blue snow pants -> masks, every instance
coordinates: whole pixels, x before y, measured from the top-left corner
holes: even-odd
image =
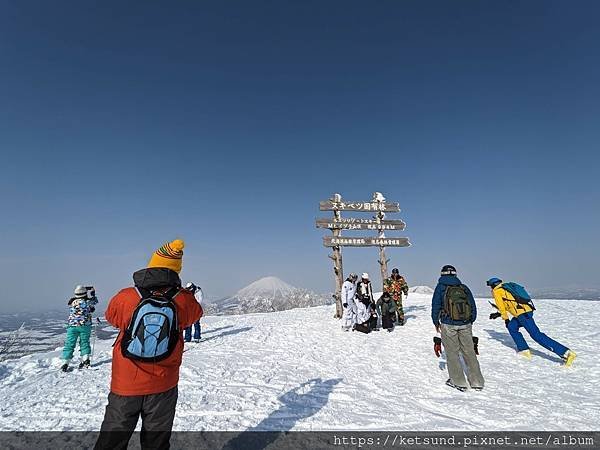
[[[90,338],[92,325],[84,325],[82,326],[67,326],[67,334],[62,355],[62,359],[66,360],[70,360],[73,356],[78,340],[79,342],[81,356],[89,355],[91,353]]]
[[[533,318],[533,312],[525,313],[511,319],[507,328],[517,347],[518,352],[529,349],[529,347],[519,329],[523,327],[528,333],[537,343],[561,357],[567,352],[567,348],[540,331]]]
[[[200,340],[201,338],[201,330],[200,321],[196,321],[193,326],[194,328],[194,339],[196,340]],[[185,342],[190,342],[192,337],[192,326],[185,328],[184,337]]]

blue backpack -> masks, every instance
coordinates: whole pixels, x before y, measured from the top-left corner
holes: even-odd
[[[534,310],[535,310],[530,294],[526,291],[524,287],[516,283],[512,282],[502,283],[502,288],[509,292],[513,297],[517,303],[521,304],[525,304],[529,306]]]
[[[156,295],[151,295],[145,298],[140,295],[142,298],[133,313],[130,323],[124,332],[124,336],[121,342],[121,348],[123,356],[130,359],[145,362],[157,362],[168,358],[172,353],[179,339],[179,333],[176,306],[172,298],[161,297]]]

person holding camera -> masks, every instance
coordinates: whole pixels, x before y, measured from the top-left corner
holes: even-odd
[[[185,287],[185,289],[193,294],[199,304],[202,304],[203,298],[203,293],[202,289],[198,286],[191,282],[188,282]],[[201,331],[200,318],[193,325],[194,330],[193,336],[196,343],[200,342],[201,338]],[[184,333],[184,342],[191,342],[192,338],[192,326],[190,326],[185,328]]]
[[[90,356],[91,352],[90,339],[92,327],[92,314],[95,310],[95,305],[99,302],[96,297],[95,290],[92,286],[87,286],[77,285],[74,291],[74,296],[68,300],[69,314],[67,326],[67,333],[63,350],[61,370],[66,373],[69,369],[69,363],[73,356],[78,341],[80,350],[81,360],[79,365],[79,369],[90,367]]]

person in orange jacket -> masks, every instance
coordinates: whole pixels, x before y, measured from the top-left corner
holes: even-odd
[[[179,370],[184,348],[182,331],[200,318],[204,312],[192,293],[182,288],[179,276],[182,266],[184,241],[174,240],[154,252],[147,267],[134,273],[133,278],[135,286],[123,289],[112,298],[105,314],[105,319],[120,331],[113,349],[111,386],[104,418],[95,449],[126,449],[141,414],[142,426],[140,438],[142,449],[150,445],[154,448],[168,449],[178,395]],[[153,335],[152,323],[143,319],[148,316],[140,308],[154,307],[154,299],[164,299],[165,311],[175,313],[164,327],[171,326],[171,334],[159,329]],[[153,347],[156,356],[152,361],[144,352]]]

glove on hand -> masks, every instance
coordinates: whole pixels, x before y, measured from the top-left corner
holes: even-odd
[[[435,336],[433,339],[434,345],[434,352],[437,358],[438,357],[439,358],[441,356],[442,348],[441,346],[442,342],[440,337]]]
[[[476,355],[479,355],[478,346],[478,341],[479,341],[478,337],[474,336],[472,338],[474,347],[474,351]]]
[[[494,312],[496,313],[491,313],[489,317],[489,319],[493,320],[498,318],[502,316],[501,315],[499,312]]]
[[[346,308],[348,307],[348,303],[343,303],[343,307]]]

